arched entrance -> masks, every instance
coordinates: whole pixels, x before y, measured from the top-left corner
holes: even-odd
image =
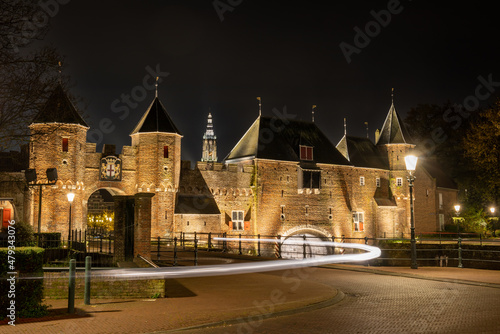
[[[1,224],[0,228],[4,228],[6,229],[9,224],[8,222],[11,220],[17,219],[15,216],[15,208],[13,204],[13,199],[11,198],[0,198],[0,224]]]
[[[298,226],[288,231],[288,233],[284,235],[285,238],[281,247],[281,257],[287,259],[303,259],[304,257],[308,258],[333,254],[334,250],[331,246],[326,247],[318,245],[308,245],[306,241],[312,241],[316,242],[321,241],[331,241],[331,238],[328,232],[315,227]],[[306,243],[304,246],[304,240]]]

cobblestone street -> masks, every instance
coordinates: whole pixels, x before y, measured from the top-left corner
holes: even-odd
[[[266,319],[255,317],[255,321],[247,322],[243,320],[238,324],[208,329],[191,330],[184,333],[392,333],[500,333],[500,289],[495,288],[403,277],[380,275],[374,274],[321,268],[312,273],[307,279],[335,287],[344,293],[344,298],[339,304],[308,312]]]

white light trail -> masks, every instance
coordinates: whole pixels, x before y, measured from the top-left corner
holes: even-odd
[[[322,246],[327,246],[345,248],[360,249],[366,251],[366,253],[357,254],[327,255],[313,258],[309,258],[298,260],[281,260],[231,264],[196,266],[191,267],[147,268],[134,268],[103,270],[96,271],[92,273],[92,277],[106,279],[166,279],[192,277],[215,276],[284,270],[335,263],[365,261],[379,257],[382,254],[379,248],[362,244],[343,243],[324,241],[306,241],[298,240],[296,241],[288,239],[286,244]],[[214,238],[214,240],[234,242],[238,241],[251,242],[255,242],[258,240],[247,238]],[[260,242],[269,243],[276,243],[277,239],[260,239]]]

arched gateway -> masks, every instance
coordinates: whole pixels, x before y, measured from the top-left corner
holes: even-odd
[[[304,225],[300,225],[286,231],[283,235],[284,240],[281,247],[281,254],[282,258],[291,259],[299,259],[331,254],[333,253],[333,247],[327,247],[311,245],[302,246],[303,241],[331,241],[331,235],[328,231],[316,226]]]

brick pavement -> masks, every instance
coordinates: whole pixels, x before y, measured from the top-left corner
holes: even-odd
[[[14,328],[0,325],[0,333],[146,333],[159,332],[211,323],[216,323],[217,327],[187,330],[193,333],[280,333],[285,327],[289,333],[363,333],[367,332],[382,333],[408,332],[465,333],[477,328],[486,333],[500,332],[498,317],[500,306],[500,271],[450,268],[421,268],[417,270],[395,267],[388,268],[341,265],[333,265],[328,268],[303,269],[297,272],[282,272],[171,280],[169,298],[152,300],[93,300],[93,305],[85,306],[81,300],[77,300],[76,307],[80,316],[76,318],[19,324]],[[51,307],[64,309],[67,305],[67,300],[50,300]],[[274,317],[265,313],[282,312],[280,317]],[[226,326],[220,326],[222,321],[226,321]]]

